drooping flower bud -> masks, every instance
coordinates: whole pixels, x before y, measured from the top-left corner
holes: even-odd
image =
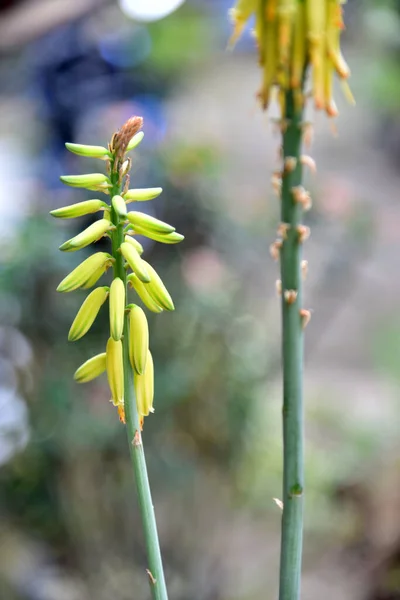
[[[129,356],[131,364],[134,369],[138,374],[142,375],[145,370],[149,346],[149,332],[147,318],[142,308],[134,304],[129,306]]]
[[[122,280],[118,277],[113,280],[110,289],[109,307],[110,325],[110,336],[116,341],[120,340],[122,336],[124,324],[125,306],[125,286]]]
[[[78,312],[71,326],[68,337],[68,341],[75,341],[83,337],[89,330],[95,320],[100,309],[107,297],[110,289],[106,286],[97,288],[88,295]]]
[[[134,232],[138,234],[149,238],[155,241],[166,244],[175,244],[184,240],[184,236],[175,231],[168,234],[162,234],[151,231],[149,229],[145,229],[136,225],[134,228]]]
[[[154,390],[154,366],[151,352],[148,350],[145,370],[143,376],[135,373],[134,378],[134,383],[136,398],[137,408],[139,416],[143,417],[148,416],[150,412],[154,412],[153,406]]]
[[[108,380],[113,402],[115,406],[123,404],[124,400],[124,377],[122,341],[115,341],[111,336],[107,342],[106,353],[106,367]]]

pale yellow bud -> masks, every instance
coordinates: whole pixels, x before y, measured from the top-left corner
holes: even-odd
[[[107,287],[99,287],[91,292],[84,301],[75,318],[71,326],[68,337],[68,341],[76,341],[85,335],[92,325],[97,316],[98,312],[108,296],[109,288]]]
[[[71,252],[79,250],[89,245],[104,236],[113,226],[111,222],[106,219],[100,219],[88,227],[81,233],[62,244],[59,249],[63,251]]]
[[[125,311],[125,286],[122,280],[118,277],[113,280],[110,289],[109,307],[110,325],[110,336],[116,341],[120,340],[123,332]]]
[[[154,412],[153,406],[154,392],[154,368],[152,356],[148,349],[147,354],[146,367],[143,375],[134,374],[134,383],[136,398],[137,408],[139,416],[142,417],[148,416],[150,412]]]
[[[146,316],[142,308],[134,304],[130,306],[129,319],[129,356],[131,364],[134,369],[138,374],[142,375],[145,370],[149,346],[149,330]]]
[[[144,263],[135,247],[131,244],[127,242],[123,242],[120,248],[122,254],[128,263],[131,268],[138,277],[142,282],[150,282],[150,276],[147,267]]]
[[[116,341],[111,337],[110,337],[107,343],[106,352],[106,365],[107,375],[112,397],[112,401],[116,407],[124,402],[124,381],[123,358],[122,342],[120,340]]]
[[[106,369],[106,353],[102,353],[95,356],[88,360],[79,367],[74,374],[74,378],[77,383],[85,383],[90,381],[102,374]]]

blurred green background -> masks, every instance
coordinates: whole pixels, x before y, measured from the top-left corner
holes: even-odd
[[[67,343],[68,329],[85,292],[57,295],[56,284],[87,254],[61,254],[56,248],[91,220],[60,223],[50,219],[47,211],[91,196],[60,186],[59,174],[98,171],[98,163],[66,154],[64,142],[104,144],[132,113],[144,116],[145,139],[134,155],[133,180],[136,187],[163,186],[161,197],[140,207],[174,224],[187,238],[178,246],[163,246],[147,241],[146,253],[167,284],[176,304],[175,314],[149,315],[156,374],[155,414],[146,420],[144,438],[170,597],[175,600],[251,600],[277,598],[280,512],[273,499],[281,494],[281,405],[279,304],[274,289],[279,270],[268,254],[278,219],[278,204],[269,182],[276,165],[279,138],[268,116],[260,113],[254,98],[260,76],[249,30],[232,53],[225,50],[229,33],[228,0],[188,0],[168,15],[168,0],[25,0],[0,3],[0,204],[3,223],[0,260],[0,600],[145,600],[149,597],[144,546],[124,429],[110,403],[105,378],[80,387],[71,378],[79,363],[103,349],[107,335],[107,311],[103,310],[90,333],[78,343]],[[309,114],[315,122],[315,142],[310,152],[317,162],[319,172],[308,180],[315,204],[307,220],[313,232],[305,250],[309,265],[305,305],[314,311],[306,336],[306,519],[303,597],[312,600],[400,600],[400,313],[400,2],[350,1],[346,7],[345,53],[353,71],[352,84],[358,107],[348,107],[337,90],[340,112],[335,137],[325,116]]]

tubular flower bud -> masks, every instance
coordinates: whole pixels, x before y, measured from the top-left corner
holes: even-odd
[[[166,244],[175,244],[184,240],[184,236],[175,231],[168,234],[161,234],[147,230],[143,228],[138,226],[134,226],[134,232],[138,234],[149,238],[155,241]]]
[[[109,291],[109,287],[99,287],[92,291],[86,298],[78,312],[71,326],[68,336],[68,341],[76,341],[86,334],[94,322],[101,307],[107,298]]]
[[[80,156],[94,158],[98,158],[103,159],[109,158],[110,155],[108,151],[105,147],[101,146],[82,145],[78,144],[70,143],[66,143],[65,145],[68,150],[73,153]]]
[[[96,378],[102,374],[106,369],[106,353],[101,353],[91,358],[81,365],[76,371],[74,375],[74,378],[77,383],[85,383],[90,381]]]
[[[106,351],[106,365],[107,375],[113,403],[116,406],[123,404],[124,400],[124,382],[123,359],[123,352],[121,340],[115,341],[111,336],[107,342]]]
[[[129,320],[129,356],[131,364],[137,374],[143,375],[145,371],[149,345],[149,330],[146,316],[142,308],[134,304],[130,305]]]
[[[124,324],[125,306],[125,286],[122,280],[118,277],[113,280],[110,289],[109,307],[110,325],[110,333],[112,338],[116,341],[120,340],[122,336]]]
[[[79,250],[89,245],[104,236],[112,227],[112,223],[106,219],[100,219],[91,225],[78,235],[63,243],[59,248],[61,251],[71,252]]]
[[[132,137],[126,149],[126,153],[132,150],[138,146],[141,142],[143,140],[144,134],[142,131],[140,131]]]
[[[136,225],[140,227],[144,230],[148,230],[160,234],[167,234],[176,231],[174,227],[162,221],[143,213],[135,211],[132,211],[127,214],[128,221],[135,227]]]
[[[75,204],[50,211],[50,213],[53,217],[60,218],[73,218],[82,216],[94,213],[102,209],[108,207],[106,203],[100,200],[95,199],[85,201]]]
[[[150,276],[147,268],[145,263],[144,263],[135,247],[131,244],[127,242],[123,242],[120,248],[122,254],[128,263],[130,267],[141,281],[145,283],[150,282]]]
[[[151,200],[159,196],[162,192],[162,188],[159,187],[155,188],[133,189],[128,189],[124,195],[124,199],[127,203],[135,201],[146,201]]]
[[[144,249],[143,248],[143,247],[135,238],[130,235],[126,235],[124,239],[125,239],[125,242],[130,244],[135,248],[139,255],[143,254]]]
[[[86,284],[89,279],[95,271],[102,268],[106,269],[107,265],[111,265],[114,259],[111,255],[105,252],[98,252],[86,259],[79,265],[68,275],[63,279],[57,288],[57,291],[62,292],[70,292]]]
[[[85,188],[91,190],[95,190],[99,189],[101,190],[106,187],[111,186],[109,178],[105,174],[99,173],[95,173],[93,174],[79,175],[61,176],[60,179],[63,183],[71,187],[80,188]]]
[[[166,310],[171,311],[175,310],[175,308],[171,297],[161,279],[154,269],[150,264],[143,260],[150,275],[151,280],[146,286],[147,291],[155,302],[160,306]]]
[[[134,383],[136,398],[137,408],[139,416],[142,417],[148,416],[150,412],[154,412],[153,406],[154,390],[154,366],[152,356],[148,349],[147,354],[146,367],[143,375],[135,373],[134,376]]]
[[[128,282],[130,286],[134,289],[142,301],[145,306],[152,312],[159,313],[163,311],[163,308],[154,301],[152,297],[147,290],[146,285],[141,282],[137,276],[133,273],[127,277]]]
[[[127,213],[126,205],[123,198],[119,195],[117,195],[112,198],[112,205],[116,213],[119,217],[126,217]]]

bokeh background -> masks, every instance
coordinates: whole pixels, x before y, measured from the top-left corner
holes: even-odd
[[[134,155],[133,177],[136,186],[163,186],[163,195],[142,208],[174,224],[187,238],[180,246],[163,246],[147,241],[146,252],[166,282],[175,300],[176,313],[149,316],[156,369],[156,413],[146,421],[144,438],[170,597],[175,600],[273,600],[277,594],[280,512],[273,500],[281,491],[281,409],[279,305],[274,288],[279,269],[268,254],[278,219],[278,203],[269,183],[277,162],[279,138],[269,117],[260,113],[254,100],[259,78],[251,35],[247,31],[234,53],[226,52],[229,0],[188,0],[174,11],[170,0],[3,0],[0,5],[0,206],[2,227],[0,261],[0,599],[5,600],[143,600],[149,599],[144,546],[124,429],[111,405],[104,377],[82,387],[73,382],[72,373],[86,358],[102,350],[107,336],[107,310],[102,311],[89,336],[69,345],[66,334],[85,293],[57,295],[55,286],[84,255],[58,253],[58,246],[91,220],[56,222],[47,215],[50,209],[87,198],[87,194],[61,187],[59,175],[99,170],[97,162],[67,154],[64,142],[104,144],[132,113],[145,116],[145,139]],[[308,180],[315,204],[307,220],[313,231],[305,250],[309,265],[305,303],[314,313],[306,334],[306,517],[303,597],[309,600],[400,600],[400,203],[400,2],[349,1],[346,10],[345,52],[352,67],[352,87],[359,105],[350,108],[337,93],[341,113],[334,130],[323,115],[309,115],[315,121],[315,140],[311,152],[319,172]]]

